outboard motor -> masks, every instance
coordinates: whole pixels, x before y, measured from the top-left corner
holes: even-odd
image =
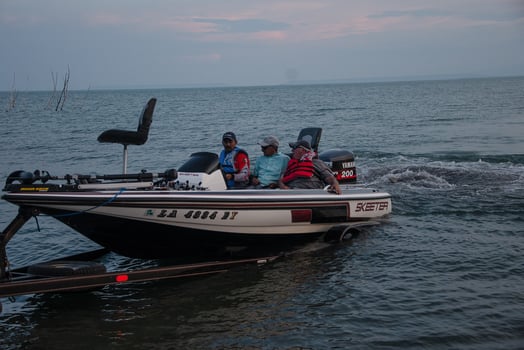
[[[320,153],[319,158],[327,164],[330,168],[334,174],[340,184],[351,184],[357,182],[357,176],[354,156],[353,153],[346,150],[340,149],[332,149]]]

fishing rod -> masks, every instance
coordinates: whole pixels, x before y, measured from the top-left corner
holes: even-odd
[[[167,181],[174,181],[178,176],[176,169],[169,169],[160,173],[154,173],[143,170],[142,172],[133,174],[121,174],[99,175],[67,174],[63,176],[52,176],[48,171],[42,170],[36,170],[32,173],[28,171],[20,170],[13,172],[7,177],[5,185],[7,186],[15,182],[18,182],[22,184],[29,185],[39,181],[44,184],[51,180],[61,180],[65,181],[69,184],[73,183],[94,183],[103,180],[125,180],[148,181],[152,181],[159,178],[165,179]]]

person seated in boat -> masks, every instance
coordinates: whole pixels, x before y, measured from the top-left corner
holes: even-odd
[[[286,170],[284,174],[279,181],[279,187],[283,189],[291,189],[295,188],[302,189],[322,189],[327,185],[331,185],[331,190],[336,193],[341,194],[340,186],[338,182],[327,165],[317,158],[308,141],[300,140],[289,144],[292,149],[292,157],[288,163]]]
[[[314,171],[313,158],[315,154],[308,141],[301,140],[290,144],[289,144],[292,150],[291,158],[288,163],[284,174],[279,180],[279,187],[283,189],[296,188],[323,188],[321,181],[316,177],[314,177]]]
[[[250,163],[248,153],[237,146],[237,139],[235,134],[229,131],[223,134],[222,143],[224,148],[221,152],[219,158],[219,162],[224,173],[226,182],[228,189],[241,188],[245,188],[249,185],[250,169]]]
[[[324,186],[328,185],[330,186],[329,190],[337,194],[341,194],[342,192],[338,181],[329,167],[322,160],[317,157],[313,157],[314,172],[314,176],[319,178],[322,182]]]
[[[278,150],[279,144],[279,140],[274,136],[267,136],[262,141],[258,142],[264,155],[257,158],[252,174],[251,183],[254,188],[278,188],[278,182],[285,171],[290,158]]]

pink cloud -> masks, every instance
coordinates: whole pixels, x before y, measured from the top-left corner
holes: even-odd
[[[243,8],[228,8],[211,3],[204,6],[197,3],[185,9],[177,9],[177,15],[173,16],[169,11],[142,13],[138,16],[130,13],[98,13],[88,18],[90,25],[131,26],[134,30],[167,31],[179,35],[190,35],[192,40],[211,42],[231,42],[245,40],[252,40],[273,42],[290,41],[296,42],[334,39],[347,36],[383,32],[414,30],[436,30],[440,28],[456,28],[479,25],[494,25],[497,21],[465,18],[460,13],[458,4],[454,9],[449,9],[449,4],[441,7],[448,10],[440,10],[438,5],[433,5],[434,9],[428,9],[416,1],[401,7],[387,2],[379,3],[336,1],[323,2],[313,1],[290,2],[284,1],[270,2],[270,6],[266,4],[252,3]],[[285,24],[286,28],[261,30],[254,32],[221,32],[220,26],[216,24],[216,20],[233,21],[255,21],[259,20]],[[436,15],[417,16],[417,13],[432,13]]]
[[[288,36],[285,32],[281,31],[263,31],[265,32],[261,32],[251,33],[251,37],[254,39],[261,40],[272,40],[270,41],[276,40],[278,41],[287,39],[289,37]]]
[[[184,33],[208,33],[216,31],[216,27],[213,23],[197,22],[194,21],[190,18],[171,18],[169,19],[162,19],[152,24],[154,26],[159,29],[164,29],[171,30]]]

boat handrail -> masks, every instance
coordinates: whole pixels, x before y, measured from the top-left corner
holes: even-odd
[[[153,188],[153,182],[119,182],[117,183],[99,183],[79,184],[77,188],[80,190],[102,190],[123,189],[136,189]]]

